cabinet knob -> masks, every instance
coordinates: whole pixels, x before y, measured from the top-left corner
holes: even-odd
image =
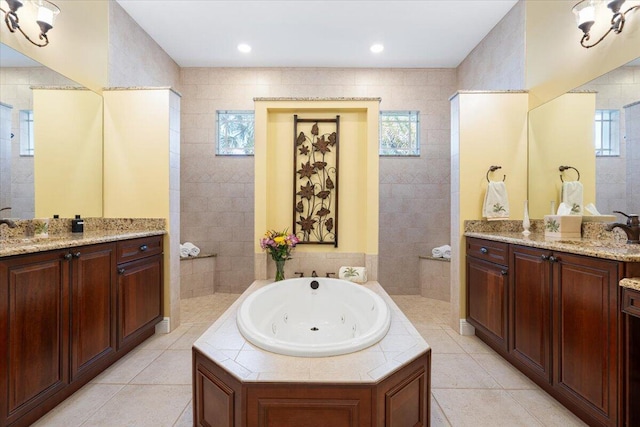
[[[550,256],[549,259],[550,262],[554,263],[559,262],[559,258],[558,258],[554,256]]]
[[[502,276],[506,276],[508,274],[507,270],[501,270],[501,272],[500,272]]]
[[[543,255],[545,254],[541,255],[541,259],[544,261],[545,261],[549,260],[549,256],[547,255]]]
[[[66,254],[62,257],[66,260],[71,260],[72,256],[71,252]]]
[[[484,247],[481,247],[480,251],[482,254],[486,254],[488,253],[488,249]]]
[[[148,246],[146,245],[141,245],[139,249],[139,250],[143,252],[147,250],[148,248]]]
[[[125,269],[123,268],[118,268],[118,270],[117,270],[120,275],[121,273],[121,275],[125,273]]]
[[[81,255],[81,253],[79,252],[75,252],[74,254],[73,252],[73,257],[75,258],[79,258]]]

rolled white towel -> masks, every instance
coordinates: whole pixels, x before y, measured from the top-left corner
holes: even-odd
[[[339,269],[338,278],[352,282],[363,283],[367,282],[367,273],[365,267],[346,267],[344,266]]]
[[[450,258],[451,256],[451,247],[448,245],[443,245],[439,247],[437,247],[432,249],[432,256],[435,258]],[[447,255],[449,256],[444,256]]]
[[[199,255],[200,251],[200,249],[192,243],[190,242],[186,242],[181,246],[183,246],[188,249],[188,256],[195,257]]]
[[[180,247],[180,257],[183,258],[187,258],[189,255],[189,248],[188,248],[181,244]]]

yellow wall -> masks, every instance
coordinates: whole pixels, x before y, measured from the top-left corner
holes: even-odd
[[[462,267],[466,253],[464,242],[464,220],[482,219],[482,207],[487,186],[486,172],[491,165],[503,166],[491,176],[494,181],[505,175],[510,208],[510,219],[522,219],[527,192],[527,123],[528,95],[524,93],[459,93],[459,121],[451,125],[456,127],[459,134],[455,150],[459,150],[459,171],[452,170],[452,174],[459,174],[459,207],[458,240],[459,250],[454,256]],[[465,318],[466,302],[465,291],[466,276],[464,268],[459,268],[459,318]]]
[[[595,165],[595,154],[593,140],[596,95],[592,93],[570,93],[561,96],[529,112],[529,205],[531,218],[541,218],[550,212],[550,201],[556,201],[556,208],[560,202],[560,192],[562,183],[558,169],[560,165],[571,165],[580,171],[580,181],[584,187],[584,204],[595,203],[596,190],[595,185],[596,174]],[[564,172],[565,180],[573,181],[578,178],[574,170]]]
[[[583,33],[577,27],[572,8],[577,0],[556,0],[552,1],[526,1],[526,86],[530,92],[530,108],[534,108],[562,94],[594,79],[640,56],[640,10],[630,13],[623,32],[617,35],[612,33],[597,46],[587,49],[583,48],[579,42]],[[611,14],[607,9],[602,18],[602,26],[594,25],[591,32],[591,42],[596,41],[606,31]],[[623,10],[640,2],[636,1],[627,1],[623,6]]]
[[[169,212],[169,90],[121,90],[103,92],[104,105],[104,217],[145,218],[168,218]]]
[[[102,217],[102,97],[88,90],[55,90],[33,89],[33,97],[35,154],[34,159],[35,209],[35,217],[49,217],[58,213],[61,217],[71,217],[76,214],[80,214],[84,217]]]
[[[0,41],[5,44],[61,74],[99,93],[107,85],[108,61],[108,1],[56,0],[55,4],[62,10],[54,23],[55,27],[48,32],[49,45],[43,48],[32,45],[19,32],[11,33],[5,24],[0,25]],[[37,37],[40,33],[39,26],[35,23],[34,10],[26,3],[17,12],[23,29],[34,41],[41,42]],[[6,9],[6,4],[3,2],[2,8]]]
[[[297,113],[299,118],[333,118],[340,114],[339,211],[339,248],[328,245],[300,245],[295,251],[310,252],[361,252],[373,255],[378,253],[378,101],[257,101],[255,105],[256,121],[255,152],[255,231],[256,235],[255,253],[262,252],[258,240],[266,230],[287,228],[292,229],[293,217],[293,115]]]

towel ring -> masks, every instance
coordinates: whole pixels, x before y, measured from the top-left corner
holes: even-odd
[[[493,166],[492,164],[486,174],[487,183],[488,182],[490,182],[489,178],[489,174],[496,171],[496,170],[501,169],[501,166]],[[506,179],[506,175],[503,175],[503,183]]]
[[[562,174],[565,171],[569,169],[571,169],[575,170],[578,176],[577,182],[578,181],[580,181],[580,173],[575,167],[569,166],[560,166],[559,168],[561,181],[564,182]]]

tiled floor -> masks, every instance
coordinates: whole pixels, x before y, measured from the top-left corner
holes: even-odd
[[[191,389],[191,345],[200,334],[239,297],[231,293],[182,300],[182,325],[168,335],[155,335],[77,392],[41,419],[35,426],[106,426],[110,427],[127,426],[192,426]],[[432,426],[560,426],[565,427],[585,425],[578,419],[500,357],[477,338],[461,336],[447,326],[448,303],[414,296],[393,296],[395,301],[431,346],[433,353],[432,380]]]

